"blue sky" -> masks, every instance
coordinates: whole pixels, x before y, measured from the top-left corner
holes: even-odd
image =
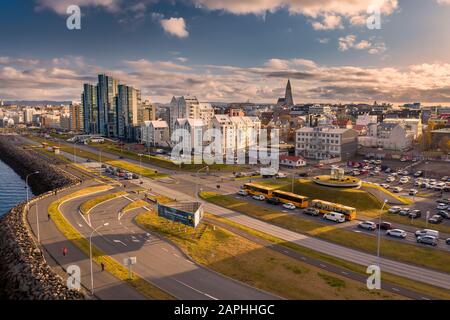
[[[303,0],[171,0],[26,0],[1,2],[0,37],[2,41],[0,52],[0,99],[62,99],[79,100],[82,82],[93,81],[97,72],[107,72],[143,90],[144,95],[157,102],[168,102],[171,95],[196,94],[201,101],[276,101],[288,77],[292,78],[295,102],[318,101],[349,102],[381,100],[394,102],[419,101],[433,103],[450,102],[450,0],[318,0],[314,2]],[[82,12],[81,30],[67,30],[65,9],[71,4],[79,4]],[[381,12],[382,30],[370,30],[366,27],[367,9],[375,1]]]

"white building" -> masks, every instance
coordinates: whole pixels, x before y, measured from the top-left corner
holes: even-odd
[[[147,146],[169,146],[170,138],[169,127],[166,121],[158,120],[153,121],[145,121],[141,126],[141,143],[143,143]]]
[[[280,165],[282,165],[295,168],[306,166],[306,162],[304,158],[297,156],[280,155]]]
[[[323,160],[335,158],[348,159],[355,155],[357,150],[357,143],[358,132],[352,129],[344,129],[329,127],[304,127],[296,131],[296,144],[295,148],[296,152],[296,156],[302,156],[310,159]]]
[[[404,151],[409,149],[412,145],[414,138],[414,133],[408,132],[402,124],[390,123],[382,123],[380,124],[373,124],[369,125],[367,135],[358,137],[358,142],[362,147],[371,148],[381,148],[385,150],[398,151]]]
[[[308,113],[311,114],[330,114],[331,112],[331,108],[330,106],[317,104],[317,105],[310,106],[309,109]]]
[[[199,105],[198,99],[194,96],[186,96],[176,97],[174,96],[170,103],[169,110],[169,114],[170,122],[169,120],[170,131],[174,130],[175,122],[179,119],[184,119],[189,118],[189,114],[192,107]]]
[[[203,147],[203,135],[206,129],[205,125],[201,119],[177,119],[174,125],[174,131],[171,136],[172,142],[177,144],[182,142],[183,149],[188,149],[192,150],[196,147]],[[180,134],[173,134],[178,132]]]
[[[35,109],[33,108],[28,108],[28,107],[23,110],[23,114],[24,122],[27,124],[29,124],[33,122],[33,116],[35,112]]]
[[[371,115],[367,113],[366,114],[360,115],[359,114],[356,121],[356,125],[359,126],[368,126],[371,124],[376,124],[377,122],[377,116],[375,115]]]
[[[421,119],[409,118],[387,118],[383,120],[383,123],[390,124],[399,124],[403,126],[406,131],[408,135],[413,135],[413,139],[416,140],[422,135],[422,123]]]
[[[201,119],[206,127],[209,128],[211,127],[211,123],[214,116],[214,110],[210,103],[192,103],[187,105],[188,110],[187,111],[188,118],[193,119]]]

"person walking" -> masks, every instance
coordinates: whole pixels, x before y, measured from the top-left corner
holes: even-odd
[[[103,262],[101,262],[101,271],[103,272],[105,270],[105,266]]]
[[[48,220],[49,222],[51,218],[51,217],[50,213],[47,214]]]
[[[68,250],[67,247],[63,247],[62,254],[63,252],[63,256],[66,256],[68,254]]]

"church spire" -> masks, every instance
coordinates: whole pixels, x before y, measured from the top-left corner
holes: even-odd
[[[293,98],[292,94],[292,90],[290,80],[289,78],[286,86],[285,99],[285,104],[289,107],[294,106]]]

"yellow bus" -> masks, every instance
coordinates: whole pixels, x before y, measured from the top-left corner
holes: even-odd
[[[277,198],[280,202],[285,203],[291,203],[297,207],[300,208],[304,208],[308,207],[308,198],[294,193],[278,190],[276,190],[272,192],[272,197]]]
[[[245,190],[248,194],[253,195],[262,195],[266,197],[267,198],[272,197],[272,193],[275,189],[276,188],[264,186],[259,184],[251,183],[246,183],[245,185],[244,183],[243,190]]]
[[[352,207],[345,206],[341,204],[333,203],[321,200],[312,200],[311,205],[312,207],[317,209],[322,213],[327,213],[334,212],[344,214],[346,218],[346,220],[351,221],[355,219],[356,219],[356,209]]]

